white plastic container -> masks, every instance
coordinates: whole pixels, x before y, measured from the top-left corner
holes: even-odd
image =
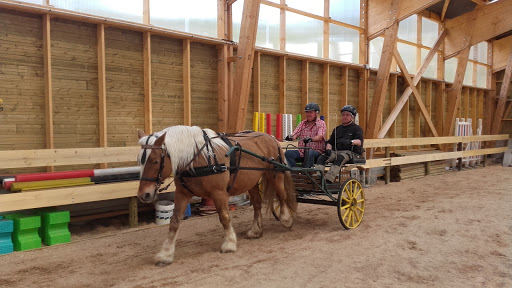
[[[173,214],[174,208],[174,204],[172,201],[168,200],[160,200],[162,201],[157,201],[155,205],[155,223],[158,225],[168,224],[170,223],[170,219]]]

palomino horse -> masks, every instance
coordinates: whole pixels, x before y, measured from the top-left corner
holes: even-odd
[[[172,126],[152,135],[145,135],[143,131],[138,131],[139,143],[142,149],[137,157],[141,168],[141,177],[137,196],[141,201],[147,203],[155,201],[161,184],[173,174],[176,188],[174,196],[175,209],[170,221],[168,238],[164,242],[160,252],[155,257],[156,265],[162,266],[173,263],[177,232],[191,196],[206,197],[213,201],[226,234],[220,252],[235,252],[237,248],[237,238],[228,213],[228,196],[238,195],[248,191],[254,210],[254,219],[251,227],[247,234],[248,239],[262,237],[262,199],[269,203],[276,198],[280,201],[280,220],[285,227],[291,228],[293,221],[292,214],[297,206],[295,190],[290,173],[275,169],[275,165],[247,154],[235,153],[235,157],[225,157],[230,145],[238,145],[249,151],[281,163],[285,162],[282,149],[276,139],[267,134],[255,132],[243,132],[224,137],[209,129],[202,129],[196,126]],[[263,199],[260,194],[258,185],[260,178],[263,189]]]

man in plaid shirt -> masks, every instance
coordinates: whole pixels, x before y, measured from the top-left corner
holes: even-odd
[[[308,157],[304,157],[304,149],[294,150],[288,150],[284,153],[289,167],[295,167],[297,160],[301,160],[305,161],[303,167],[308,168],[312,167],[316,160],[325,150],[325,141],[326,125],[324,121],[319,118],[320,106],[315,103],[310,103],[305,106],[306,119],[300,122],[292,134],[287,136],[284,140],[292,141],[299,139],[298,147],[310,147]]]

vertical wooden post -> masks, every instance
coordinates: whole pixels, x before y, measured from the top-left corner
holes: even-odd
[[[137,197],[132,197],[130,198],[129,207],[129,226],[130,228],[134,228],[138,226],[138,206]]]
[[[302,88],[301,91],[301,95],[302,107],[306,106],[309,102],[309,82],[308,84],[309,78],[309,62],[308,60],[304,60],[302,61],[302,65],[301,74],[302,72],[301,79]],[[302,113],[302,119],[306,119],[304,109],[303,111],[303,108],[301,109]]]
[[[390,111],[392,111],[394,107],[395,107],[397,103],[398,75],[394,74],[393,73],[390,77],[390,101],[389,103],[390,107]],[[392,138],[396,138],[396,121],[393,121],[389,131],[389,137]]]
[[[499,134],[502,120],[504,115],[505,106],[507,99],[508,92],[511,80],[512,80],[512,53],[508,59],[508,60],[499,95],[491,130],[491,134]]]
[[[105,37],[104,24],[97,24],[97,51],[98,73],[98,106],[99,128],[99,147],[108,147],[107,134],[107,115],[106,108],[107,104],[106,97],[106,87],[105,54]],[[104,169],[108,167],[107,163],[100,163],[100,168]]]
[[[190,40],[185,38],[183,41],[183,78],[184,100],[184,125],[192,125],[191,118],[191,82],[190,73],[191,61]]]
[[[287,72],[286,65],[287,65],[286,58],[285,56],[281,56],[280,58],[279,56],[279,113],[284,114],[287,112],[286,106],[287,99],[286,94],[286,78]]]
[[[359,43],[359,64],[369,64],[368,61],[368,43],[367,39],[368,31],[368,24],[367,26],[368,18],[368,0],[360,0],[360,27],[364,29],[363,32],[360,32]]]
[[[46,149],[54,149],[54,138],[53,115],[53,106],[52,83],[52,66],[51,51],[50,14],[43,14],[43,41],[44,75],[45,91],[44,89],[45,101],[45,109]],[[55,167],[50,166],[46,168],[48,172],[53,172]]]
[[[143,24],[149,25],[150,23],[150,0],[143,0]]]
[[[330,104],[329,97],[329,67],[330,67],[328,63],[324,63],[326,64],[323,64],[323,79],[322,84],[323,88],[322,97],[322,109],[326,112],[322,113],[324,114],[324,120],[326,124],[326,131],[331,131],[330,129],[329,108]],[[337,124],[336,122],[335,125]]]
[[[228,112],[228,99],[229,95],[228,90],[229,85],[228,64],[228,44],[217,45],[218,69],[218,131],[223,132],[227,132]]]
[[[369,70],[366,69],[358,71],[359,75],[359,104],[357,108],[356,106],[359,116],[359,125],[363,131],[366,131],[367,125],[367,116],[368,86]]]
[[[348,104],[348,85],[349,81],[348,78],[348,74],[349,68],[345,66],[342,67],[341,84],[341,90],[340,101],[341,99],[340,107],[343,107]],[[338,124],[337,122],[336,125]]]
[[[253,102],[254,106],[254,112],[260,112],[261,98],[261,59],[261,53],[259,52],[255,52],[255,57],[254,61],[253,74],[254,80],[253,78],[254,92]]]
[[[425,174],[426,176],[430,175],[431,171],[431,163],[429,162],[425,162]]]
[[[386,167],[385,165],[385,184],[389,184],[390,182],[390,170],[391,166],[387,165]],[[385,147],[385,158],[389,158],[390,156],[390,147]]]
[[[144,95],[145,111],[144,115],[145,123],[145,129],[146,133],[152,133],[152,98],[151,75],[151,36],[150,32],[144,32],[143,37],[144,71]]]

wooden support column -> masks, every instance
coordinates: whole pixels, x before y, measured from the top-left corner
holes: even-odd
[[[183,81],[184,97],[183,101],[184,101],[183,105],[184,113],[184,125],[192,125],[191,116],[191,76],[190,74],[191,60],[190,39],[184,39],[183,42]]]
[[[287,100],[286,93],[286,76],[287,72],[286,65],[286,57],[282,55],[279,59],[279,113],[284,114],[286,113],[286,104]]]
[[[45,98],[45,119],[46,149],[54,149],[54,138],[53,115],[52,73],[51,45],[50,20],[50,14],[43,14],[43,44],[44,78],[44,82],[45,88],[44,92]],[[54,166],[48,166],[47,169],[48,172],[54,172]]]
[[[301,78],[301,85],[302,83],[301,95],[302,107],[305,107],[309,102],[309,62],[308,60],[304,60],[302,61]],[[301,108],[302,114],[302,119],[306,119],[306,117],[305,112]]]
[[[505,72],[498,99],[498,101],[492,124],[491,130],[491,134],[499,134],[502,120],[504,117],[505,104],[506,104],[509,87],[512,79],[512,54],[510,54],[505,71]]]
[[[340,101],[341,99],[340,107],[343,107],[348,104],[348,85],[349,81],[348,78],[349,68],[345,66],[343,68],[342,66],[341,85],[341,90]]]
[[[261,53],[256,51],[255,55],[253,71],[254,90],[253,105],[254,112],[259,112],[261,109],[261,77]]]
[[[251,71],[253,63],[253,59],[260,5],[260,0],[245,0],[241,24],[241,28],[237,55],[236,70],[234,79],[233,96],[229,109],[229,115],[228,132],[232,132],[241,131],[244,126],[247,110],[251,77]]]
[[[322,108],[324,112],[324,120],[326,124],[326,131],[331,131],[330,128],[329,121],[330,123],[329,110],[330,105],[329,96],[329,65],[330,64],[327,63],[323,64],[323,78],[322,85],[323,89],[322,98]]]
[[[390,108],[389,106],[391,112],[396,105],[397,98],[398,82],[398,75],[393,73],[390,77],[390,103],[389,101]],[[396,125],[395,121],[393,121],[390,127],[389,132],[389,137],[392,138],[396,138]]]
[[[359,75],[359,94],[358,92],[359,100],[359,104],[356,108],[359,116],[359,125],[364,132],[367,128],[367,119],[368,91],[368,87],[369,81],[368,81],[370,70],[365,69],[358,71]]]
[[[329,40],[330,32],[330,25],[328,21],[323,21],[323,42],[322,49],[323,47],[322,57],[326,59],[330,58],[329,57],[329,52],[330,48],[329,46],[330,38]],[[329,8],[330,0],[324,0],[324,18],[325,16],[328,20],[329,18]]]
[[[468,88],[464,90],[463,91],[463,115],[467,122],[468,117],[469,119],[470,117],[470,106],[469,108],[471,90],[472,89]]]
[[[53,136],[54,138],[53,121],[53,107],[52,84],[52,68],[51,49],[50,16],[49,14],[43,14],[43,47],[44,69],[45,97],[45,107],[46,129],[46,149],[53,149],[54,147]]]
[[[389,73],[393,56],[393,50],[395,50],[398,31],[398,21],[396,17],[396,12],[398,8],[399,0],[393,0],[391,8],[389,21],[394,23],[389,27],[387,28],[384,34],[384,40],[377,78],[375,92],[370,110],[370,114],[372,117],[369,122],[366,129],[366,138],[377,138],[379,130],[379,125],[385,100],[390,73]]]
[[[144,95],[145,111],[144,115],[145,123],[145,129],[146,133],[151,134],[152,132],[152,98],[151,75],[151,36],[150,32],[144,32],[143,36],[144,72]]]
[[[228,36],[226,24],[227,14],[228,11],[227,6],[227,1],[225,0],[217,0],[217,37],[221,39],[231,39]],[[146,0],[144,1],[148,1],[150,0]]]
[[[107,134],[107,112],[106,105],[107,107],[106,94],[106,82],[105,59],[105,41],[104,24],[97,24],[97,52],[98,74],[98,106],[99,128],[99,147],[108,147]],[[107,168],[107,163],[100,163],[100,168],[103,169]],[[146,133],[149,131],[145,131]]]
[[[228,112],[229,83],[228,66],[228,44],[222,45],[217,45],[218,69],[218,131],[223,132],[227,132]]]
[[[409,110],[409,106],[410,100],[409,102],[408,98],[405,98],[405,101],[402,106],[403,106],[403,109],[401,110],[402,118],[402,136],[400,137],[405,138],[409,138],[409,131],[408,133],[409,127],[409,114],[410,114]],[[408,146],[402,146],[402,149],[407,150],[408,150]]]
[[[472,118],[472,125],[473,135],[476,135],[478,126],[477,109],[477,92],[479,92],[475,89],[473,89],[471,95],[470,100],[471,114],[470,118]]]
[[[439,82],[441,83],[437,83],[436,90],[436,105],[435,109],[436,113],[436,129],[439,131],[443,131],[444,118],[445,110],[445,99],[444,95],[445,91],[445,82]]]
[[[425,106],[426,110],[429,115],[432,115],[432,81],[427,81],[425,87],[426,92],[425,95]],[[430,137],[433,135],[427,125],[425,125],[425,129],[424,134],[425,137]]]
[[[150,0],[143,0],[143,24],[149,25],[150,23]]]
[[[418,101],[416,101],[414,105],[414,113],[413,117],[414,121],[413,132],[413,137],[417,138],[421,137],[421,110],[419,106],[420,106]],[[423,86],[424,86],[422,82],[420,81],[417,85],[417,90],[420,97],[421,97]],[[421,147],[418,145],[413,145],[414,149],[418,149]]]
[[[368,31],[368,0],[360,0],[360,27],[365,30],[362,30],[365,32],[360,32],[359,37],[360,35],[359,42],[359,64],[369,64],[368,61],[368,43],[367,39]]]
[[[389,184],[390,182],[390,170],[391,166],[387,165],[385,167],[385,184]],[[385,147],[385,158],[390,158],[390,147]]]
[[[395,120],[401,110],[404,106],[412,92],[413,92],[412,87],[408,86],[405,90],[388,117],[382,126],[382,127],[378,134],[377,138],[383,138]],[[446,30],[444,30],[438,38],[432,49],[429,52],[419,71],[417,72],[412,81],[415,86],[420,81],[422,76],[424,72],[428,67],[429,64],[440,48],[442,43],[446,36]]]
[[[443,133],[443,136],[448,136],[452,135],[454,127],[457,109],[460,103],[461,93],[466,67],[467,62],[469,54],[470,47],[468,45],[459,55],[455,78],[453,86],[447,93],[447,111]]]
[[[138,226],[138,201],[137,197],[130,197],[129,206],[129,226],[130,228],[134,228]]]

